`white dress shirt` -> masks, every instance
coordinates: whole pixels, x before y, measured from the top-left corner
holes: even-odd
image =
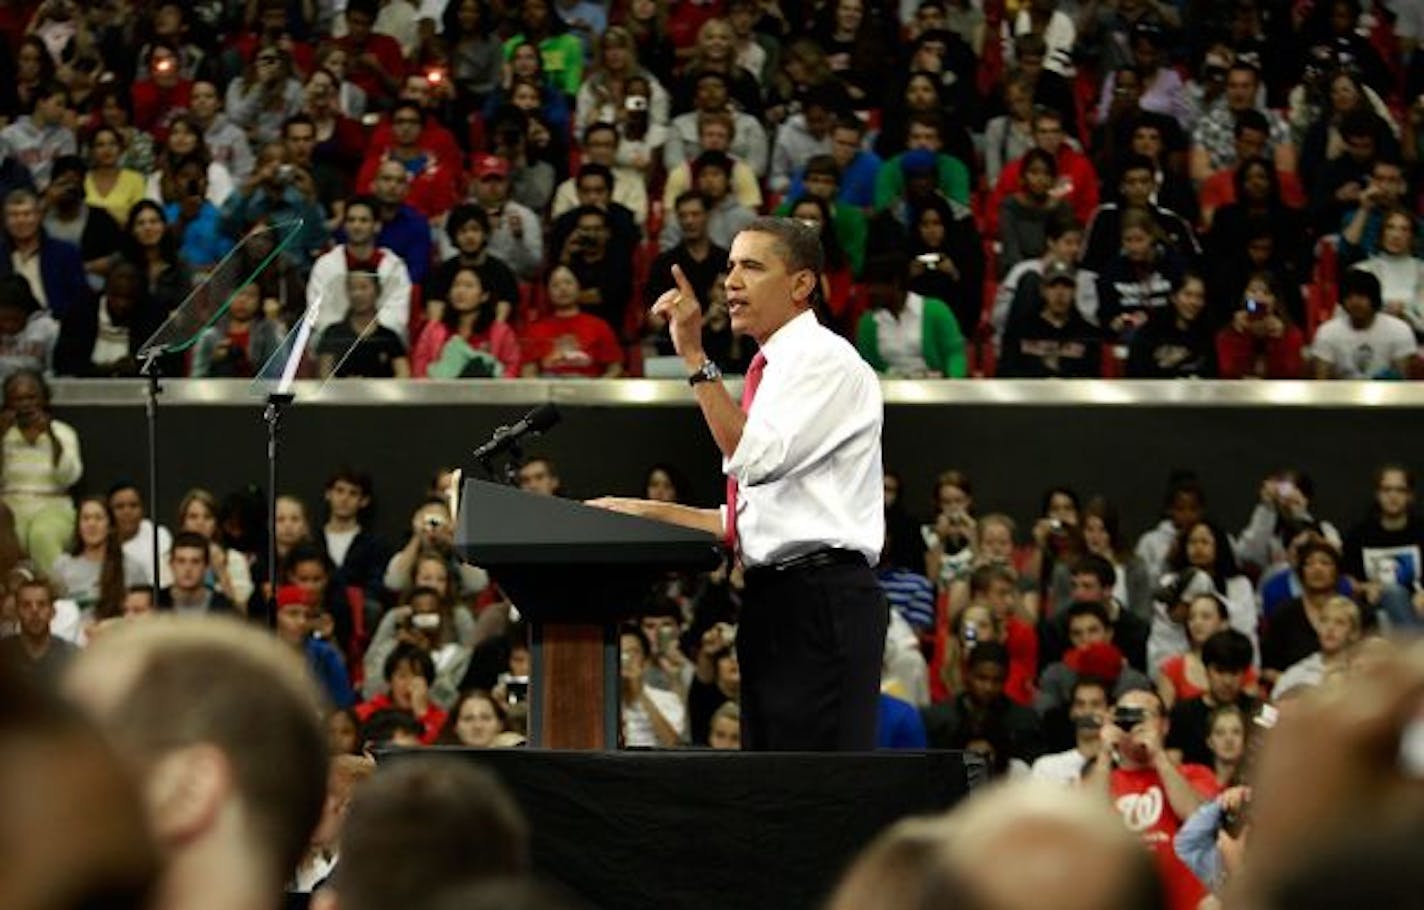
[[[725,474],[737,477],[737,532],[744,565],[748,568],[773,563],[828,547],[860,550],[872,566],[878,561],[884,538],[881,438],[883,407],[877,376],[848,342],[820,325],[808,310],[778,329],[762,349],[767,362],[736,451],[722,463]]]

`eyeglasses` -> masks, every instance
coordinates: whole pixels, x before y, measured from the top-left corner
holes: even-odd
[[[420,125],[421,121],[417,118],[402,117],[404,118],[396,118],[392,121],[394,125]]]
[[[256,58],[256,62],[260,64],[278,63],[281,57],[270,55],[260,55]]]

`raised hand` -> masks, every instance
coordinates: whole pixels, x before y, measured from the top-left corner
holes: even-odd
[[[694,367],[700,366],[704,356],[702,345],[702,311],[694,290],[679,265],[673,265],[671,271],[676,286],[662,294],[651,309],[652,314],[667,320],[676,352]]]

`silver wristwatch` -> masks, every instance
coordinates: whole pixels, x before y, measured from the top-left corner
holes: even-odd
[[[718,381],[722,379],[723,373],[714,361],[706,359],[700,367],[688,377],[688,385],[693,386],[703,382]]]

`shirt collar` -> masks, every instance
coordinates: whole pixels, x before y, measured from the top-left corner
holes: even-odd
[[[813,332],[818,323],[813,309],[808,308],[776,330],[761,349],[764,357],[768,363],[775,359],[778,351],[788,351],[797,344],[797,339],[805,337]]]

